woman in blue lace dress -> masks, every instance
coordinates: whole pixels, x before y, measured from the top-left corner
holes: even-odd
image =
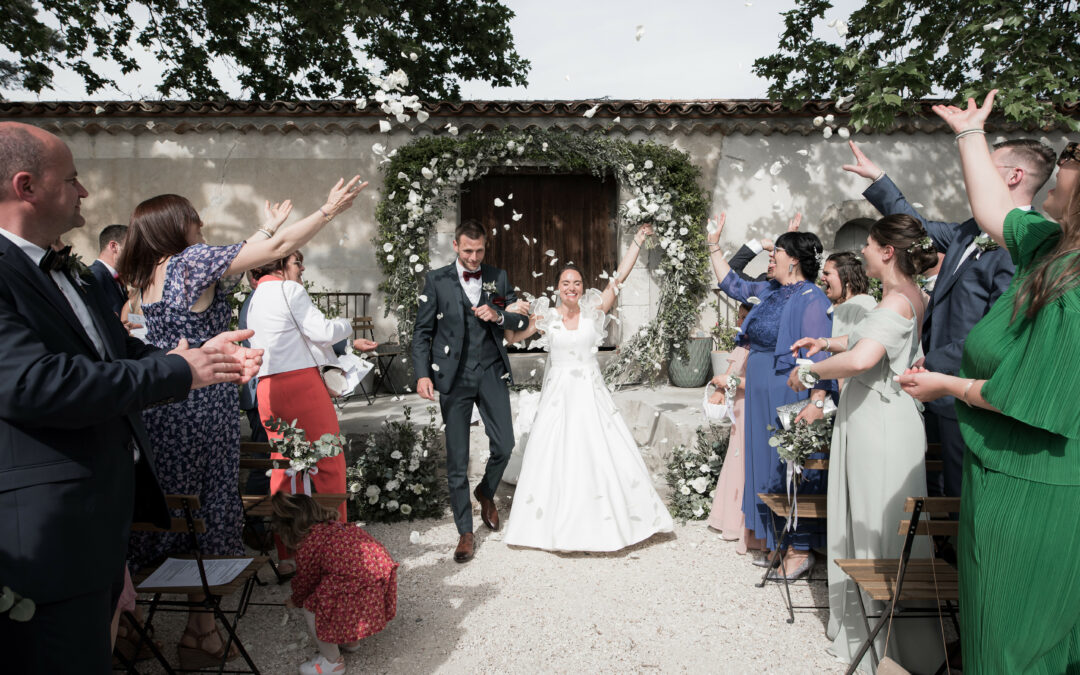
[[[758,498],[758,493],[785,493],[786,467],[768,441],[772,434],[767,427],[780,427],[776,411],[778,406],[805,400],[807,405],[795,420],[809,422],[822,418],[825,396],[836,387],[834,381],[820,381],[814,390],[796,393],[787,386],[787,377],[796,364],[790,348],[804,330],[816,337],[829,337],[831,333],[830,301],[815,283],[823,258],[823,246],[815,234],[789,231],[777,239],[770,257],[771,279],[763,282],[746,281],[732,271],[723,256],[718,244],[725,217],[722,213],[714,230],[708,236],[711,261],[722,291],[739,301],[754,304],[754,308],[743,321],[742,333],[750,352],[746,367],[745,412],[745,482],[743,509],[747,529],[759,538],[766,539],[768,548],[774,551],[777,545],[770,509]],[[791,551],[785,555],[783,572],[790,580],[806,573],[815,562],[810,549],[824,546],[824,535],[808,521],[803,521],[790,540]],[[825,493],[826,483],[823,471],[805,471],[798,492],[806,494]],[[810,358],[821,361],[820,354]]]
[[[338,180],[323,207],[292,226],[276,232],[292,210],[290,201],[266,207],[267,220],[248,241],[220,247],[206,244],[199,215],[187,199],[176,195],[161,195],[140,203],[133,214],[118,270],[139,294],[148,332],[147,341],[168,351],[184,341],[194,346],[227,329],[231,313],[228,297],[247,270],[284,257],[304,245],[338,214],[349,208],[363,185],[358,176],[347,184]],[[185,400],[148,409],[142,413],[153,445],[159,480],[165,493],[198,495],[202,507],[195,515],[205,520],[206,532],[198,537],[204,555],[241,555],[242,508],[238,490],[239,452],[239,400],[235,384],[218,384],[194,391]],[[210,613],[189,613],[187,628],[178,648],[182,668],[200,668],[220,661],[224,647]],[[128,557],[135,569],[167,556],[190,551],[187,535],[167,533],[139,533],[132,536]]]

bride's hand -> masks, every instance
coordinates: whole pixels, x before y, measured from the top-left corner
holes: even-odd
[[[530,307],[528,302],[523,299],[518,299],[504,310],[506,312],[524,315],[528,315]]]

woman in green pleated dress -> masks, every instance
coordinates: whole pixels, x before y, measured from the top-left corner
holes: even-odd
[[[908,215],[897,213],[874,222],[863,250],[868,275],[882,281],[883,299],[842,336],[828,338],[802,338],[791,347],[833,352],[828,359],[792,370],[788,384],[797,391],[817,379],[845,379],[836,414],[831,447],[827,496],[827,527],[829,614],[827,636],[832,640],[831,653],[849,664],[867,637],[857,585],[833,562],[838,559],[899,558],[905,541],[896,531],[903,514],[905,498],[925,492],[925,436],[918,404],[901,390],[895,379],[920,357],[919,338],[928,299],[915,282],[915,276],[937,263],[937,256],[921,222]],[[945,658],[937,619],[922,618],[899,621],[892,627],[887,654],[913,673],[933,673]],[[913,552],[913,557],[926,558],[931,554],[929,543],[924,541]],[[882,606],[867,599],[862,600],[871,613],[880,613]],[[878,654],[886,652],[886,635],[880,634],[876,646]],[[867,653],[858,666],[870,672],[871,658]]]
[[[956,132],[969,200],[976,220],[991,242],[1007,248],[1017,268],[1011,285],[967,337],[959,378],[912,368],[900,378],[904,390],[922,401],[954,395],[961,429],[969,451],[964,458],[959,545],[960,613],[964,673],[1080,673],[1080,407],[1080,375],[1076,349],[1080,344],[1080,149],[1071,142],[1061,154],[1056,186],[1050,190],[1042,207],[1057,223],[1035,212],[1014,209],[1004,183],[1020,167],[994,166],[985,140],[984,123],[992,108],[994,89],[980,108],[970,99],[966,109],[936,105],[934,110]]]

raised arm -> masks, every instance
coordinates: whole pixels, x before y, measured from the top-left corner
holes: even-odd
[[[640,250],[646,238],[653,234],[653,228],[651,224],[643,224],[635,234],[632,243],[628,249],[616,272],[615,277],[611,279],[602,294],[601,310],[606,313],[614,306],[618,290],[631,271],[639,256]]]
[[[969,98],[966,110],[951,106],[935,105],[932,110],[946,122],[957,135],[966,189],[972,212],[979,227],[1001,246],[1005,247],[1003,228],[1005,218],[1014,206],[1008,187],[993,161],[985,137],[984,124],[991,111],[997,89],[989,91],[981,107],[976,105],[974,99]]]
[[[332,188],[324,205],[310,215],[275,235],[276,230],[288,215],[292,205],[288,202],[266,208],[267,218],[264,224],[240,250],[226,271],[226,276],[235,276],[266,263],[283,258],[301,248],[335,217],[349,208],[361,190],[368,185],[366,181],[362,183],[358,174],[347,183],[341,178]]]
[[[728,262],[724,259],[719,242],[726,220],[726,212],[722,212],[719,216],[715,216],[707,221],[707,246],[709,251],[710,259],[718,283],[723,281],[726,276],[733,270]]]

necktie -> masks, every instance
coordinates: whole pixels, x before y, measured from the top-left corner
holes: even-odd
[[[472,279],[481,279],[481,270],[472,271],[464,270],[463,273],[463,277],[466,282]]]
[[[39,266],[44,272],[59,271],[65,271],[69,263],[71,250],[71,246],[67,246],[59,251],[57,251],[49,247],[39,262]]]

